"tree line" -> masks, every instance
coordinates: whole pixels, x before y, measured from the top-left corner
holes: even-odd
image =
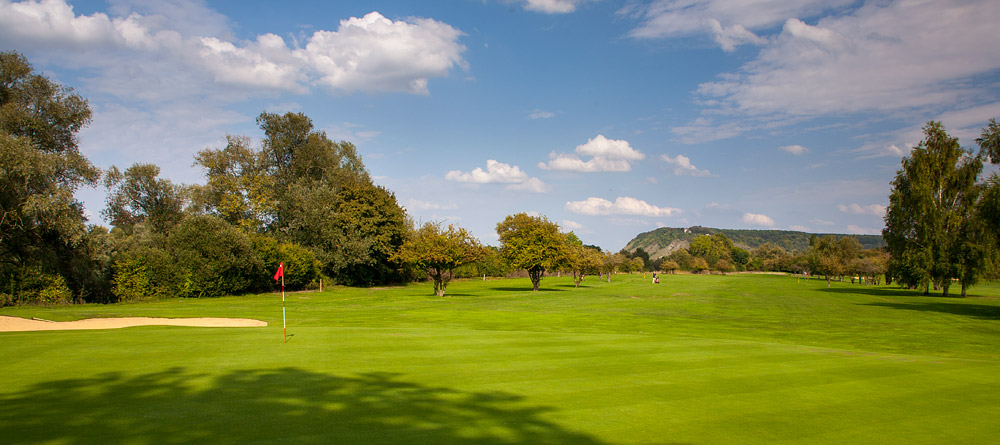
[[[547,217],[522,213],[510,215],[496,225],[500,247],[484,246],[462,227],[434,222],[415,227],[391,191],[374,183],[352,143],[332,141],[302,113],[261,113],[256,121],[265,136],[258,142],[247,136],[227,135],[225,146],[199,151],[192,162],[205,173],[205,184],[183,185],[160,177],[158,166],[144,163],[101,171],[79,151],[77,133],[92,120],[87,99],[33,71],[27,59],[15,52],[1,52],[0,57],[0,304],[133,301],[147,298],[208,297],[272,290],[271,275],[283,261],[287,288],[307,288],[324,279],[334,283],[365,286],[430,278],[436,295],[444,296],[450,279],[463,276],[501,276],[517,270],[526,271],[535,291],[547,272],[571,273],[578,287],[588,274],[609,280],[616,271],[780,271],[824,275],[829,280],[844,276],[859,277],[864,282],[895,281],[903,286],[948,289],[954,279],[964,290],[982,278],[995,276],[1000,212],[1000,180],[995,173],[987,181],[980,178],[984,159],[1000,160],[1000,126],[993,120],[978,141],[979,154],[963,149],[934,121],[925,127],[925,138],[903,162],[894,182],[884,233],[886,249],[864,249],[854,237],[813,236],[808,251],[794,254],[771,242],[750,250],[738,247],[722,232],[692,238],[689,247],[653,260],[641,249],[611,253],[583,243],[573,232],[564,233]],[[87,224],[83,207],[73,194],[83,186],[107,188],[106,208],[100,213],[113,228]]]

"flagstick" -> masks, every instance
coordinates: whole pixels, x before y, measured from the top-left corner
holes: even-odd
[[[282,302],[283,324],[283,343],[287,343],[286,317],[285,314],[285,297],[284,284],[283,273],[281,277],[282,287]]]

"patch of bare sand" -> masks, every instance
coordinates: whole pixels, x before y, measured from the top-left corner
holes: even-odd
[[[251,319],[233,318],[162,318],[140,317],[105,318],[96,318],[65,322],[57,322],[8,316],[0,316],[0,332],[29,331],[58,330],[111,329],[139,326],[161,325],[167,326],[210,327],[260,327],[267,326],[266,322]]]

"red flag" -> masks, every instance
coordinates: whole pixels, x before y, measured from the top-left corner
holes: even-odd
[[[283,277],[283,262],[281,262],[280,264],[279,262],[279,267],[275,275],[274,276],[274,280],[276,281]]]

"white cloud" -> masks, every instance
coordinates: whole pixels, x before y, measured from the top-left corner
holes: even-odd
[[[541,110],[535,109],[529,116],[530,119],[547,119],[555,117],[555,114],[552,112]]]
[[[526,180],[519,183],[509,185],[504,189],[514,191],[525,191],[533,193],[545,193],[550,191],[552,188],[537,178],[529,178]]]
[[[830,226],[836,224],[832,221],[824,220],[818,218],[814,218],[810,220],[811,223],[824,226]]]
[[[800,225],[792,225],[788,227],[790,230],[804,232],[809,232],[810,230],[808,227]]]
[[[475,184],[496,183],[503,183],[510,184],[504,189],[514,191],[525,191],[533,193],[544,193],[550,191],[550,187],[539,179],[530,177],[517,166],[513,166],[493,160],[487,160],[487,167],[485,171],[478,167],[469,172],[463,172],[459,170],[450,171],[445,175],[445,179],[458,182]]]
[[[280,36],[268,32],[246,42],[232,41],[218,14],[198,4],[184,5],[194,11],[183,16],[185,20],[170,20],[171,16],[159,14],[169,7],[146,6],[157,14],[145,15],[117,6],[127,17],[110,17],[103,13],[76,15],[71,6],[62,0],[14,2],[0,1],[0,43],[25,50],[34,50],[65,66],[93,68],[100,77],[121,78],[123,54],[127,53],[130,60],[146,58],[170,67],[166,70],[156,70],[154,79],[176,96],[170,85],[178,82],[162,82],[173,75],[193,76],[209,91],[211,83],[243,87],[273,89],[303,93],[316,84],[340,91],[428,93],[428,80],[433,77],[446,77],[452,68],[467,66],[462,55],[466,48],[457,41],[464,34],[447,24],[430,19],[420,18],[392,21],[375,12],[343,20],[336,31],[318,30],[307,38],[303,48],[290,48]],[[209,16],[201,21],[195,18],[193,27],[186,19],[192,16]],[[145,78],[145,86],[156,85]],[[176,8],[168,14],[182,14]]]
[[[852,234],[858,234],[879,235],[882,233],[882,229],[870,228],[862,227],[855,225],[848,225],[847,227],[849,232]]]
[[[445,179],[466,183],[522,183],[528,180],[528,175],[517,166],[499,162],[491,159],[487,161],[487,170],[478,167],[467,173],[457,170],[450,171],[446,174]]]
[[[791,2],[764,0],[727,1],[709,0],[656,0],[644,8],[622,10],[626,13],[631,12],[643,22],[629,33],[632,37],[645,39],[683,37],[707,34],[726,51],[732,51],[737,46],[744,43],[763,44],[766,40],[754,34],[751,30],[765,30],[783,22],[788,18],[810,16],[853,3],[849,0],[810,0]]]
[[[713,176],[708,170],[699,169],[690,163],[690,158],[679,154],[673,158],[665,154],[660,157],[664,161],[674,165],[674,174],[679,176],[683,175],[704,177]]]
[[[562,228],[563,227],[572,230],[578,230],[583,228],[583,225],[577,222],[572,220],[565,219],[561,221]]]
[[[304,49],[295,51],[295,56],[305,61],[319,78],[318,82],[337,90],[354,91],[401,91],[419,94],[428,94],[427,83],[430,77],[445,77],[453,67],[466,65],[460,54],[466,49],[456,41],[463,33],[447,24],[430,19],[414,18],[403,21],[391,21],[375,11],[361,17],[342,20],[337,31],[318,31],[313,34]]]
[[[675,214],[680,213],[680,209],[652,205],[645,201],[629,197],[618,197],[614,203],[603,198],[591,197],[583,201],[570,201],[566,203],[566,209],[574,213],[589,215],[631,215],[652,217],[665,216],[671,216]]]
[[[845,213],[857,214],[861,215],[884,216],[887,209],[885,205],[875,204],[864,206],[854,203],[847,205],[841,204],[837,206],[838,210]]]
[[[760,214],[748,213],[743,214],[743,222],[747,224],[757,225],[762,226],[769,227],[773,227],[775,224],[774,220],[766,215]]]
[[[574,12],[579,4],[580,4],[587,0],[523,0],[524,9],[532,11],[550,14],[561,14]]]
[[[809,149],[803,146],[799,145],[789,145],[780,147],[780,150],[790,153],[797,156],[804,154],[809,152]]]
[[[644,159],[645,155],[631,147],[628,141],[609,139],[600,134],[575,148],[575,154],[559,154],[552,152],[548,163],[542,162],[538,163],[538,167],[545,170],[556,170],[586,172],[598,172],[607,171],[622,172],[631,170],[630,162]],[[580,156],[589,156],[589,160],[584,161]]]
[[[807,24],[788,11],[782,32],[773,38],[754,60],[747,63],[737,72],[699,86],[698,95],[715,104],[714,109],[746,115],[812,116],[859,112],[879,112],[956,104],[997,96],[988,83],[968,81],[974,77],[1000,69],[1000,46],[982,44],[995,38],[995,25],[1000,19],[1000,10],[989,0],[970,2],[957,0],[932,2],[901,0],[890,2],[869,2],[844,15],[832,15],[821,19],[814,25]]]
[[[458,208],[458,206],[454,204],[441,204],[425,201],[415,199],[411,199],[407,201],[406,206],[408,209],[425,210],[453,210]]]

